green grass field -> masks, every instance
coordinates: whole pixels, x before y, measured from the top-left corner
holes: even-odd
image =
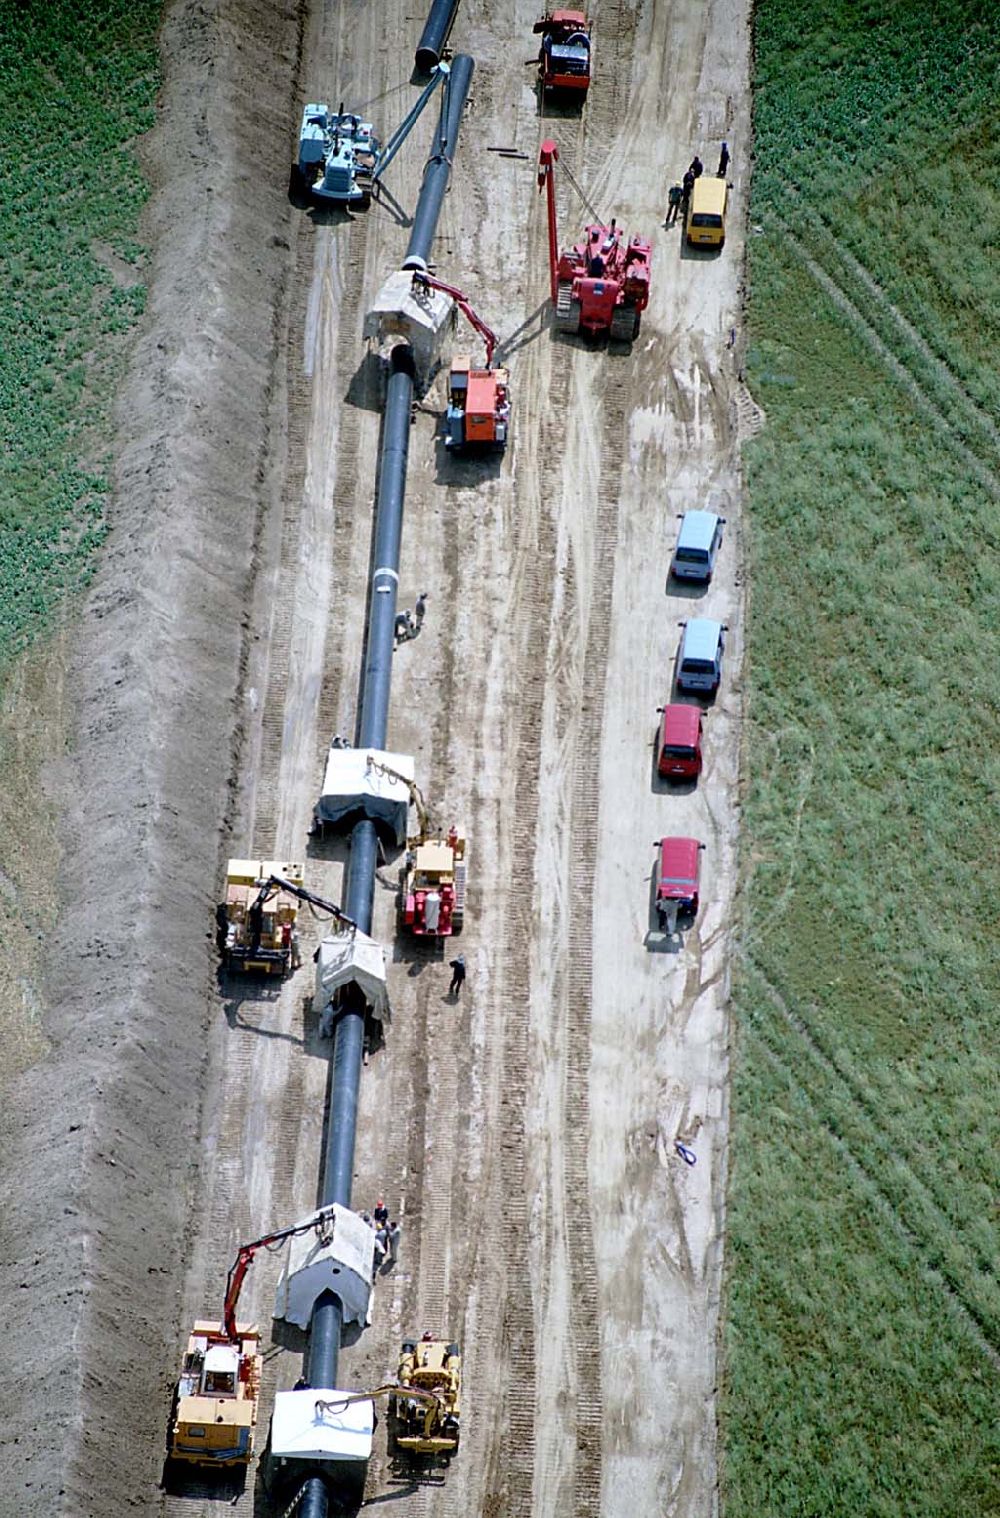
[[[124,337],[144,308],[143,252],[135,238],[147,192],[131,145],[152,123],[158,75],[159,0],[5,0],[0,7],[0,195],[3,207],[2,279],[0,283],[0,671],[0,680],[11,659],[50,624],[64,597],[84,580],[101,533],[107,493],[112,398],[123,360]]]
[[[726,1518],[971,1518],[1000,1513],[1000,1290],[996,1274],[1000,1193],[1000,844],[1000,381],[996,356],[1000,325],[1000,27],[993,6],[952,0],[810,6],[796,0],[758,0],[755,23],[756,157],[751,223],[748,379],[768,424],[744,455],[750,496],[751,578],[745,952],[738,971],[723,1420]]]

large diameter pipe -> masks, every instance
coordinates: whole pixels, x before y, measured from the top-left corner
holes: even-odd
[[[410,238],[403,264],[404,269],[415,259],[428,264],[442,204],[448,185],[464,109],[474,70],[474,61],[470,56],[460,54],[453,59],[449,78],[445,83],[439,126],[432,153],[427,162]]]
[[[405,486],[414,384],[412,353],[403,346],[394,352],[388,381],[380,460],[366,659],[358,740],[360,748],[384,748],[387,731]],[[349,1001],[337,1020],[327,1086],[328,1133],[323,1170],[322,1204],[350,1206],[360,1077],[363,1063],[365,1007],[360,994]],[[455,58],[441,114],[436,150],[428,163],[416,211],[407,257],[428,258],[447,184],[474,65],[469,56]],[[371,926],[378,841],[374,823],[364,819],[352,829],[344,911],[367,933]],[[342,1304],[335,1294],[327,1291],[318,1299],[311,1318],[308,1380],[316,1388],[336,1388],[342,1324]],[[331,1493],[323,1476],[309,1476],[300,1491],[299,1518],[329,1518]]]
[[[415,61],[417,70],[425,74],[430,74],[439,62],[457,11],[459,0],[434,0],[415,52]]]

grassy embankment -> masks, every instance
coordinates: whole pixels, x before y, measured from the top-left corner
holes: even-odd
[[[998,1210],[1000,1191],[1000,811],[1000,417],[998,243],[1000,224],[1000,29],[989,0],[805,5],[799,0],[758,0],[756,15],[756,163],[752,212],[749,382],[767,414],[767,428],[746,452],[753,536],[749,649],[746,954],[738,979],[724,1416],[726,1518],[975,1518],[1000,1512]]]
[[[54,910],[58,838],[40,786],[44,766],[63,742],[60,694],[63,660],[59,646],[41,637],[60,625],[60,612],[85,582],[102,536],[108,485],[113,396],[122,371],[129,332],[144,307],[143,252],[136,239],[146,191],[131,144],[151,126],[158,79],[158,0],[0,0],[0,199],[3,235],[0,257],[0,840],[0,1069],[8,1074],[42,1053],[38,990]]]

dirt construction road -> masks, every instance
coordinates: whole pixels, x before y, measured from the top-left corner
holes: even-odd
[[[451,1003],[442,961],[396,937],[392,869],[376,899],[376,934],[395,946],[389,1043],[364,1072],[355,1205],[384,1194],[404,1233],[399,1268],[379,1282],[374,1327],[342,1359],[342,1380],[375,1385],[393,1371],[400,1338],[428,1327],[461,1339],[465,1352],[463,1451],[444,1484],[402,1499],[399,1512],[617,1516],[651,1511],[692,1516],[715,1511],[715,1371],[727,1117],[727,929],[733,909],[741,620],[736,360],[744,182],[738,159],[747,139],[747,16],[737,5],[602,6],[596,11],[597,77],[584,114],[540,121],[528,69],[532,5],[504,17],[466,2],[453,41],[478,60],[472,99],[435,252],[439,273],[463,286],[506,341],[515,399],[514,441],[503,466],[450,460],[433,438],[440,383],[414,423],[402,558],[401,605],[430,593],[424,633],[396,655],[390,746],[413,754],[437,817],[465,823],[472,853],[465,992]],[[278,564],[257,611],[273,606],[257,687],[250,694],[261,738],[244,824],[248,853],[300,857],[331,732],[353,733],[380,417],[359,331],[364,307],[405,247],[405,230],[380,206],[365,217],[303,216],[294,229],[295,303],[287,345],[288,459]],[[191,1314],[212,1300],[239,1235],[296,1216],[314,1204],[326,1073],[301,974],[273,1000],[234,983],[216,1037],[221,1083],[207,1150],[205,1213],[223,1237],[205,1234],[188,1283]],[[549,132],[596,207],[655,237],[653,300],[631,354],[556,338],[547,328],[544,207],[533,177],[539,139]],[[672,797],[652,779],[654,708],[668,697],[679,618],[696,610],[731,622],[730,668],[707,725],[707,770],[699,789]],[[385,49],[372,9],[315,8],[305,47],[305,92],[349,96],[389,119],[409,97],[408,62]],[[660,231],[666,188],[698,147],[708,162],[726,137],[736,153],[734,226],[722,257],[684,257],[678,230]],[[705,841],[705,910],[681,946],[664,941],[649,920],[652,841],[674,830]],[[677,511],[718,504],[729,520],[721,571],[705,596],[665,595],[665,574]],[[307,883],[325,894],[340,889],[340,851],[326,847],[307,859]],[[389,182],[401,204],[412,206],[426,133]],[[558,202],[565,237],[582,225],[586,211],[563,177]],[[253,1308],[266,1320],[274,1274],[262,1264],[250,1283]],[[300,1361],[287,1353],[269,1364],[271,1385],[290,1385]],[[374,1461],[368,1494],[400,1489],[383,1460]],[[244,1215],[232,1217],[233,1181],[246,1174]],[[528,155],[508,162],[484,150],[503,144]],[[699,1159],[688,1168],[674,1150],[680,1136]]]
[[[465,1354],[462,1451],[442,1485],[400,1485],[381,1448],[370,1469],[368,1496],[396,1494],[395,1512],[545,1518],[695,1517],[716,1512],[715,1385],[726,1163],[728,934],[734,907],[742,624],[739,429],[748,409],[737,378],[749,129],[747,0],[603,0],[593,8],[597,74],[583,115],[539,112],[530,68],[536,5],[463,0],[452,43],[477,59],[472,94],[435,248],[436,271],[466,290],[503,339],[514,398],[513,441],[501,463],[451,460],[434,438],[442,381],[418,410],[412,432],[399,604],[430,595],[424,632],[396,654],[389,747],[410,753],[436,818],[463,823],[471,844],[465,990],[451,1001],[442,959],[397,935],[393,863],[377,886],[374,933],[393,948],[389,1037],[363,1073],[354,1205],[383,1196],[403,1227],[399,1265],[378,1282],[373,1326],[341,1358],[341,1381],[366,1387],[394,1373],[400,1339],[429,1328],[460,1340]],[[404,251],[407,232],[385,200],[364,214],[292,212],[255,232],[278,261],[263,440],[253,440],[259,513],[233,710],[215,734],[181,723],[161,741],[187,753],[234,735],[234,774],[217,857],[233,854],[303,859],[310,888],[338,898],[344,848],[306,843],[330,734],[354,734],[380,421],[378,384],[360,338],[364,309]],[[185,1217],[175,1322],[160,1320],[162,1360],[143,1370],[155,1425],[189,1320],[215,1310],[237,1242],[300,1217],[317,1203],[328,1053],[310,1008],[309,940],[303,970],[278,989],[223,977],[206,995],[207,1054],[199,1069],[200,1133],[177,1131],[172,1203]],[[653,297],[632,351],[595,346],[550,331],[544,205],[534,181],[538,142],[550,134],[596,210],[653,239]],[[303,18],[274,9],[266,24],[285,27],[268,67],[288,74],[288,99],[349,99],[389,128],[414,97],[409,71],[419,23],[399,0],[376,6],[315,1]],[[724,686],[706,721],[706,769],[699,786],[671,794],[654,779],[655,708],[668,698],[680,618],[700,612],[731,624]],[[666,191],[698,148],[711,171],[723,137],[733,149],[730,233],[722,256],[686,254],[679,229],[663,230]],[[683,941],[665,941],[651,915],[653,840],[676,831],[704,841],[703,912]],[[729,520],[719,570],[707,593],[681,595],[665,586],[677,512],[708,503]],[[177,46],[236,56],[261,6],[189,7]],[[217,1493],[158,1494],[158,1447],[139,1454],[128,1479],[148,1510],[192,1517],[218,1511]],[[411,211],[435,110],[388,173],[389,191]],[[111,1419],[87,1420],[103,1393],[82,1377],[91,1462],[123,1460]],[[278,1261],[263,1256],[246,1281],[243,1309],[268,1324]],[[300,1356],[272,1346],[265,1367],[265,1404],[300,1374]],[[558,188],[561,241],[573,241],[589,215],[564,174]],[[192,415],[218,404],[208,367],[183,374]],[[295,123],[275,90],[267,129],[290,158]],[[217,173],[214,207],[237,205],[246,176]],[[212,294],[223,315],[242,299],[238,265]],[[251,1480],[235,1511],[269,1511]],[[197,109],[212,120],[213,69]],[[258,255],[245,238],[232,251],[250,266]],[[698,1155],[691,1167],[674,1150],[679,1137]],[[93,1501],[92,1518],[121,1509]]]

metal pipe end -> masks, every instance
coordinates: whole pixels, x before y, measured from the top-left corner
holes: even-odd
[[[416,366],[414,353],[412,347],[405,342],[398,344],[393,348],[390,361],[392,373],[406,373],[411,379],[416,380]]]
[[[417,70],[423,74],[430,75],[438,65],[440,61],[440,55],[436,49],[426,46],[420,46],[415,52],[415,62]]]
[[[401,269],[405,272],[413,271],[425,273],[429,272],[429,267],[427,261],[419,255],[410,255],[404,261]]]

